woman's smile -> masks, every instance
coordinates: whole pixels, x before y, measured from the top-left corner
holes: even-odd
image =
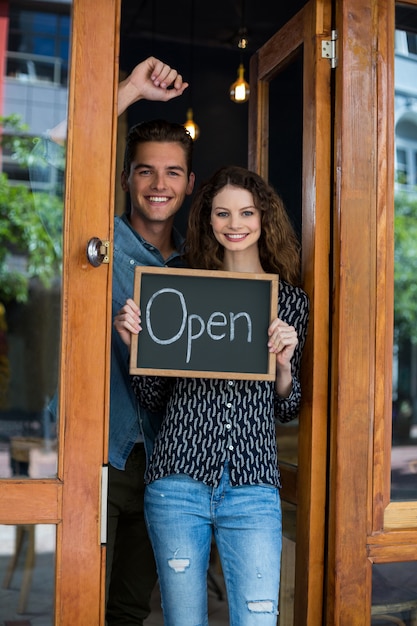
[[[225,235],[224,235],[228,240],[233,241],[240,241],[246,238],[247,237],[247,233],[235,234],[229,233],[225,233]]]

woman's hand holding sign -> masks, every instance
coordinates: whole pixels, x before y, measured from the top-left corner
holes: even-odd
[[[276,391],[282,397],[288,397],[292,389],[292,379],[291,362],[295,349],[298,344],[298,337],[295,328],[277,317],[271,324],[268,330],[269,339],[268,344],[269,351],[276,354]]]

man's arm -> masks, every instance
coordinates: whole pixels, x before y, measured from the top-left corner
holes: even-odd
[[[120,115],[132,104],[142,99],[153,101],[161,101],[166,102],[181,95],[188,86],[188,83],[184,82],[181,75],[174,69],[162,61],[154,57],[149,57],[137,65],[128,77],[119,83],[118,90],[118,115]],[[49,135],[52,140],[59,144],[64,144],[66,139],[67,131],[67,122],[66,119],[49,131]]]
[[[188,83],[184,82],[181,75],[174,69],[162,61],[154,57],[150,57],[138,64],[127,78],[119,83],[118,92],[118,116],[122,113],[132,104],[141,99],[145,99],[151,101],[168,101],[182,94],[188,86]]]

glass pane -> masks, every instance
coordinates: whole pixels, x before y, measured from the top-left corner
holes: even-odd
[[[3,84],[3,115],[1,119],[0,188],[0,478],[20,477],[39,478],[55,476],[57,463],[57,425],[54,401],[58,377],[62,234],[65,126],[58,143],[51,140],[50,129],[66,119],[70,23],[70,2],[56,14],[50,10],[27,10],[9,3],[7,50],[2,51],[5,57]]]
[[[417,8],[398,4],[396,10],[395,89],[395,135],[396,151],[395,202],[394,329],[393,376],[393,422],[391,472],[391,499],[396,501],[417,499],[417,308],[417,178],[416,172],[417,156],[417,57],[415,47],[417,28]]]
[[[282,506],[283,534],[281,568],[280,599],[279,600],[279,615],[278,626],[293,626],[294,622],[294,606],[295,584],[295,561],[296,539],[296,506],[283,501]]]
[[[374,564],[372,572],[372,625],[377,624],[381,626],[396,624],[400,626],[415,626],[417,618],[417,562],[392,563]]]
[[[2,624],[31,624],[39,626],[52,626],[53,622],[56,529],[54,525],[24,525],[19,526],[0,526],[0,618]]]
[[[294,465],[298,465],[298,442],[299,420],[297,419],[291,422],[283,424],[276,425],[277,442],[279,461]]]
[[[288,66],[284,69],[270,82],[269,103],[270,116],[269,121],[269,180],[282,197],[296,231],[300,239],[302,226],[302,166],[303,114],[303,65],[302,48]],[[284,92],[286,97],[281,97]]]
[[[269,179],[271,183],[281,196],[288,211],[291,220],[300,241],[302,230],[302,140],[303,118],[303,61],[301,52],[270,82],[269,103],[270,118],[269,123]],[[285,462],[298,465],[298,418],[288,423],[277,425],[277,442],[280,462]],[[282,98],[284,92],[286,97]]]

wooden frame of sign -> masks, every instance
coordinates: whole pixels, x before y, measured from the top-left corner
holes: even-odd
[[[267,346],[268,337],[267,330],[271,322],[278,315],[278,276],[274,274],[260,274],[137,266],[135,270],[134,289],[134,299],[141,310],[141,333],[132,336],[130,374],[215,378],[275,380],[276,356],[270,353]]]

